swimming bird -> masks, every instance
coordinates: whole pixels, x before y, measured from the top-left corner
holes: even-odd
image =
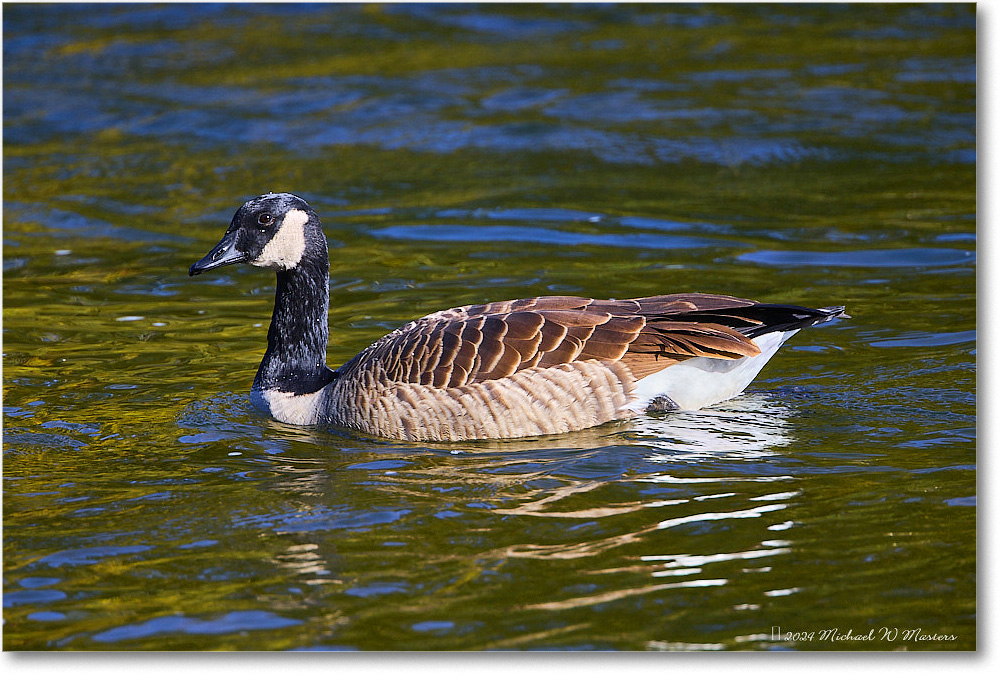
[[[414,441],[445,441],[526,437],[575,431],[650,411],[699,409],[738,396],[785,341],[800,329],[847,316],[839,306],[813,309],[791,305],[769,304],[723,295],[684,293],[620,300],[602,300],[571,296],[545,296],[458,307],[439,311],[410,322],[382,337],[335,371],[326,365],[329,297],[329,254],[319,217],[304,199],[288,193],[269,193],[246,202],[236,212],[223,238],[208,254],[189,268],[191,276],[230,264],[243,263],[275,270],[277,283],[267,348],[250,391],[254,405],[280,422],[299,425],[330,425],[387,438]]]

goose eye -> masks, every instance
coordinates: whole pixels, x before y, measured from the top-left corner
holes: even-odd
[[[269,213],[261,213],[258,218],[258,224],[264,227],[270,226],[274,221],[274,216]]]

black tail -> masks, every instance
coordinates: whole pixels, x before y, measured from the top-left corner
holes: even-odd
[[[680,321],[690,321],[694,320],[721,324],[730,327],[751,338],[757,337],[768,333],[800,329],[842,318],[851,318],[844,311],[845,307],[839,306],[814,309],[792,305],[766,304],[755,304],[751,306],[688,312],[670,315],[669,319]]]

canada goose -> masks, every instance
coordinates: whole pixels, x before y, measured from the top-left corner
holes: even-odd
[[[843,307],[812,308],[762,303],[728,296],[695,293],[664,295],[624,300],[601,300],[564,296],[537,297],[447,309],[410,322],[380,339],[335,371],[327,367],[329,272],[327,243],[315,211],[302,199],[289,193],[269,193],[248,201],[238,209],[221,241],[188,271],[191,276],[226,265],[244,263],[276,270],[277,284],[267,349],[254,380],[251,397],[255,405],[281,422],[303,425],[328,424],[389,438],[416,441],[445,441],[533,436],[583,429],[651,410],[694,410],[726,400],[741,393],[785,340],[802,328],[844,317]]]

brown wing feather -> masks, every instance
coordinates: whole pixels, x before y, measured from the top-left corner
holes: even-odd
[[[698,356],[733,359],[760,353],[755,344],[738,329],[761,324],[753,315],[754,302],[729,296],[698,294],[674,294],[624,300],[596,300],[571,296],[549,296],[497,302],[445,310],[414,321],[382,338],[342,368],[342,373],[362,362],[378,359],[387,380],[426,384],[438,387],[451,387],[507,377],[524,368],[554,366],[578,360],[622,361],[638,379],[681,360]]]

